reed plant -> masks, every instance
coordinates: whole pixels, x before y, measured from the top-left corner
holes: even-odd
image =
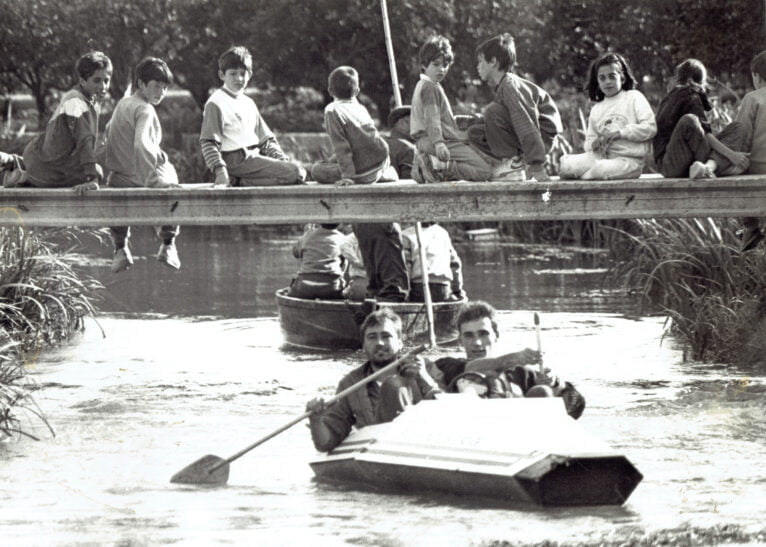
[[[43,347],[59,344],[83,328],[84,317],[95,313],[91,295],[102,286],[96,281],[82,276],[73,270],[70,255],[72,239],[78,233],[70,229],[30,231],[24,228],[1,228],[0,233],[0,436],[21,433],[16,411],[23,408],[42,418],[31,397],[33,386],[25,374],[25,367],[32,364]]]
[[[740,243],[735,234],[739,224],[735,219],[652,219],[636,220],[632,230],[622,232],[630,243],[623,251],[609,275],[640,296],[642,304],[661,309],[668,317],[668,329],[686,343],[691,359],[697,360],[766,367],[766,336],[766,257],[762,249],[744,253],[739,252]]]

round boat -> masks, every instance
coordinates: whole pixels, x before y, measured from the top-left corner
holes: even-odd
[[[404,341],[411,344],[428,342],[428,330],[425,304],[415,302],[393,303],[379,303],[373,300],[362,301],[302,299],[287,296],[287,287],[276,292],[281,330],[286,344],[302,348],[328,350],[345,349],[359,349],[361,345],[359,327],[367,314],[382,306],[390,307],[402,320]],[[438,345],[454,343],[458,336],[455,320],[459,309],[468,300],[464,299],[459,301],[433,303],[434,319],[434,328]]]

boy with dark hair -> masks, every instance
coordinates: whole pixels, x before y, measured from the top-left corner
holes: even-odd
[[[751,61],[750,68],[754,90],[746,94],[741,103],[735,121],[743,125],[745,132],[745,151],[750,153],[750,164],[746,174],[766,174],[766,49],[757,54]],[[756,217],[743,217],[742,251],[747,251],[755,248],[764,238],[764,234],[760,225],[760,220]]]
[[[388,145],[377,130],[374,123],[367,110],[356,98],[360,91],[358,72],[352,67],[343,66],[333,69],[328,78],[328,91],[335,100],[326,106],[324,114],[325,126],[333,147],[334,155],[330,160],[317,162],[312,166],[311,177],[319,183],[335,183],[340,186],[355,184],[368,184],[380,181],[394,181],[398,178],[390,166]]]
[[[407,105],[394,108],[389,114],[388,119],[389,135],[385,138],[389,148],[389,158],[392,165],[401,179],[408,179],[412,177],[412,170],[416,148],[409,134],[410,126],[411,107]]]
[[[328,89],[334,100],[325,109],[325,125],[334,148],[334,158],[328,161],[318,162],[313,165],[311,171],[312,178],[321,183],[334,183],[338,185],[365,184],[398,180],[396,172],[390,167],[387,144],[378,132],[366,108],[356,100],[359,90],[358,72],[351,66],[342,66],[333,70],[328,78]],[[403,253],[400,227],[398,223],[360,223],[353,226],[368,276],[368,296],[383,301],[404,301],[409,291],[409,283]]]
[[[234,46],[222,54],[218,61],[219,69],[218,74],[223,83],[222,87],[212,93],[205,105],[200,136],[201,148],[206,165],[215,175],[215,184],[229,186],[266,186],[295,184],[305,181],[306,171],[287,157],[280,147],[274,135],[262,117],[254,101],[244,93],[252,74],[252,57],[248,50],[241,46]]]
[[[560,114],[551,96],[537,85],[512,73],[516,63],[516,53],[514,39],[510,34],[502,34],[480,44],[476,50],[478,74],[482,79],[495,89],[494,99],[484,112],[484,123],[478,123],[468,128],[469,140],[481,150],[502,161],[493,169],[492,180],[524,180],[528,177],[541,181],[550,180],[545,168],[546,156],[551,149],[555,136],[563,130]]]
[[[441,36],[435,36],[426,41],[419,52],[419,61],[421,68],[421,75],[413,93],[411,114],[410,133],[416,144],[417,151],[413,176],[419,182],[429,183],[450,180],[487,181],[490,177],[491,168],[481,155],[470,146],[458,126],[445,92],[440,83],[446,76],[454,58],[449,41]]]
[[[147,187],[152,188],[168,188],[178,186],[178,177],[175,169],[169,161],[166,153],[161,150],[162,130],[155,106],[161,103],[172,80],[172,73],[164,61],[155,57],[147,57],[137,64],[135,71],[133,94],[118,101],[106,130],[106,154],[105,165],[110,172],[107,181],[107,186],[121,188]],[[111,227],[110,231],[115,248],[111,270],[115,273],[125,270],[134,263],[129,246],[130,227]],[[166,225],[157,229],[162,242],[157,257],[160,262],[174,269],[180,269],[180,262],[174,240],[178,233],[178,226]]]
[[[24,150],[23,157],[29,185],[42,188],[59,187],[73,187],[74,191],[81,194],[89,190],[98,189],[98,184],[103,178],[103,169],[97,164],[95,150],[98,134],[99,100],[104,97],[108,89],[112,73],[112,62],[103,52],[88,52],[77,60],[75,68],[78,84],[65,93],[42,133],[30,141]]]

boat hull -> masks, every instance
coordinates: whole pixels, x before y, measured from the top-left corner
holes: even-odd
[[[347,349],[359,349],[361,345],[359,326],[366,315],[373,309],[363,302],[336,300],[314,300],[294,298],[286,295],[287,289],[280,289],[276,293],[281,329],[285,343],[302,348],[326,350]],[[411,344],[428,342],[428,328],[425,305],[421,303],[404,302],[406,303],[382,303],[378,305],[389,307],[402,319],[404,341]],[[438,345],[454,343],[458,336],[455,320],[459,309],[466,300],[434,303],[434,328]]]
[[[391,423],[371,426],[353,432],[342,444],[310,464],[319,480],[348,483],[364,487],[407,493],[441,492],[453,495],[491,498],[502,502],[554,506],[622,505],[642,479],[642,475],[626,457],[589,435],[566,414],[561,399],[502,399],[486,400],[467,395],[446,395],[435,401],[424,401],[410,408]]]

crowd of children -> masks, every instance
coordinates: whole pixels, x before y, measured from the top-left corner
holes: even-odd
[[[419,182],[549,180],[545,162],[556,136],[563,131],[560,114],[552,97],[538,85],[515,74],[516,52],[513,37],[504,33],[480,44],[475,52],[479,77],[494,89],[493,99],[481,115],[455,117],[442,84],[455,57],[448,39],[438,35],[427,40],[419,51],[420,77],[409,105],[393,109],[389,117],[390,135],[382,136],[366,108],[356,99],[361,89],[358,72],[351,66],[339,66],[328,76],[328,90],[334,100],[325,108],[324,119],[333,150],[332,158],[311,165],[310,173],[286,155],[252,99],[244,93],[253,72],[252,56],[244,46],[231,47],[218,58],[218,75],[222,83],[205,104],[199,140],[204,161],[220,186],[259,186],[301,184],[309,178],[317,182],[340,185],[369,184],[412,178]],[[742,174],[766,174],[766,50],[755,56],[750,67],[755,90],[744,96],[735,121],[715,135],[705,114],[713,108],[706,92],[707,74],[703,63],[689,58],[676,67],[676,85],[659,103],[656,116],[623,56],[606,52],[590,64],[586,90],[594,104],[589,115],[583,152],[560,157],[560,177],[602,180],[639,177],[652,150],[657,170],[666,177],[709,178]],[[173,78],[166,62],[151,56],[136,65],[132,93],[119,101],[106,128],[104,153],[99,152],[100,100],[109,90],[113,64],[103,52],[89,52],[76,62],[77,85],[63,95],[44,131],[29,142],[21,156],[0,153],[2,186],[71,187],[80,194],[106,186],[166,188],[178,186],[176,171],[161,148],[162,130],[155,108],[163,99]],[[422,300],[422,266],[413,233],[395,223],[381,224],[357,223],[345,235],[333,224],[308,230],[295,250],[302,264],[290,292],[296,296],[314,298],[375,297],[383,301]],[[437,301],[463,297],[459,260],[443,228],[431,224],[426,228],[431,291]],[[114,226],[109,229],[114,243],[112,270],[119,273],[134,264],[129,245],[130,228]],[[180,229],[166,224],[155,229],[162,243],[156,259],[173,269],[181,268],[175,241]],[[765,237],[757,217],[743,219],[743,250],[753,249]]]

